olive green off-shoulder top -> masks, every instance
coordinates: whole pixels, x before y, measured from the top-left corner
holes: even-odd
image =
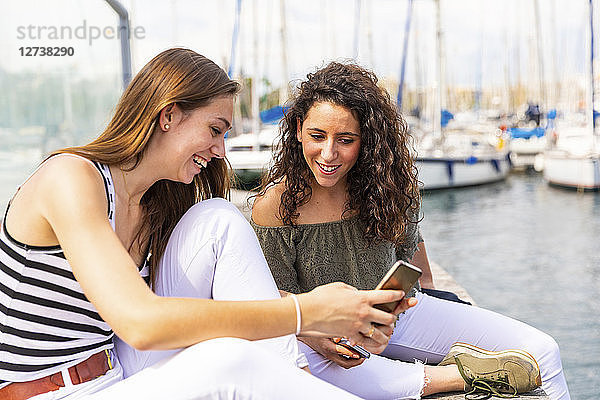
[[[389,268],[399,259],[407,261],[411,259],[416,251],[418,243],[422,240],[416,224],[409,224],[406,239],[401,247],[397,248],[390,242],[386,241],[369,244],[364,236],[364,225],[357,216],[346,219],[330,222],[289,226],[267,227],[251,222],[259,240],[265,256],[279,289],[294,293],[303,293],[321,285],[337,281],[341,281],[360,289],[373,289],[383,277]]]

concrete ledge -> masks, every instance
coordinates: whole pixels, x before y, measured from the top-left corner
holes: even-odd
[[[438,394],[425,397],[423,399],[456,400],[464,400],[465,396],[464,393],[453,392],[455,393],[450,393]],[[534,400],[540,400],[549,399],[549,398],[542,389],[537,389],[533,391],[526,394],[523,394],[515,399]],[[494,396],[489,399],[494,400],[502,400],[504,399]]]
[[[471,302],[474,306],[476,303],[464,288],[457,283],[451,275],[446,272],[443,268],[436,263],[430,261],[430,265],[432,273],[434,280],[434,284],[437,289],[449,291],[455,293],[460,299]]]

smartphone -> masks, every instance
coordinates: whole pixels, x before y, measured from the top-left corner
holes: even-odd
[[[375,289],[377,290],[384,289],[402,290],[407,294],[409,293],[418,280],[422,273],[421,269],[404,261],[400,260],[393,265],[380,282]],[[387,312],[393,312],[399,303],[401,301],[397,301],[393,302],[385,303],[374,305],[374,307]]]
[[[370,352],[358,345],[353,345],[355,346],[350,345],[349,339],[341,338],[339,342],[337,342],[337,344],[347,348],[348,349],[356,353],[361,357],[359,358],[369,358],[370,356]],[[351,358],[350,357],[343,355],[340,356],[347,358]]]

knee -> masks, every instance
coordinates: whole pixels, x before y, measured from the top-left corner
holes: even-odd
[[[202,201],[192,206],[182,217],[174,231],[174,235],[182,235],[186,236],[196,234],[208,237],[219,238],[231,230],[242,229],[249,224],[239,210],[231,203],[226,200],[219,198],[215,198]]]
[[[200,218],[207,219],[214,215],[226,218],[236,218],[240,217],[243,218],[243,216],[235,206],[230,202],[222,198],[213,198],[211,199],[204,200],[193,205],[184,215],[181,219],[196,219]]]
[[[245,217],[241,213],[233,204],[226,200],[221,198],[214,198],[199,202],[194,205],[186,212],[182,218],[184,224],[189,221],[192,225],[196,225],[199,223],[212,226],[216,225],[223,226],[242,223],[247,224]]]
[[[546,366],[560,366],[561,364],[559,345],[553,337],[543,332],[536,330],[536,334],[529,335],[524,345],[525,350],[529,352],[536,360],[540,366],[543,371]]]

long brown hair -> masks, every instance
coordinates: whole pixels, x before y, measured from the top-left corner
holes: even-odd
[[[145,149],[158,123],[160,111],[169,104],[177,104],[185,113],[206,105],[217,96],[238,94],[239,84],[229,78],[221,68],[209,59],[189,49],[173,48],[162,52],[153,58],[134,78],[121,97],[111,121],[101,135],[89,144],[62,149],[50,154],[71,153],[108,165],[133,163],[132,169],[136,168],[144,156]],[[229,196],[230,174],[226,159],[214,159],[188,184],[166,180],[160,180],[150,187],[142,197],[143,217],[134,242],[141,248],[147,242],[152,255],[150,265],[151,282],[154,284],[159,261],[163,254],[169,237],[178,221],[193,204],[207,198]]]
[[[348,173],[347,180],[350,195],[344,209],[344,216],[351,211],[358,211],[359,218],[366,224],[365,237],[370,240],[388,240],[399,246],[404,239],[407,223],[416,221],[420,204],[416,166],[410,151],[411,139],[405,122],[385,90],[377,86],[377,78],[375,74],[357,65],[333,62],[316,72],[308,74],[307,79],[301,83],[280,124],[281,143],[274,157],[274,165],[263,179],[259,195],[263,194],[272,184],[279,183],[284,185],[278,216],[285,225],[293,225],[299,216],[298,207],[308,202],[312,195],[311,184],[314,178],[303,156],[302,145],[297,139],[296,134],[311,107],[318,102],[329,102],[348,108],[359,120],[361,135],[361,149],[356,163]]]

